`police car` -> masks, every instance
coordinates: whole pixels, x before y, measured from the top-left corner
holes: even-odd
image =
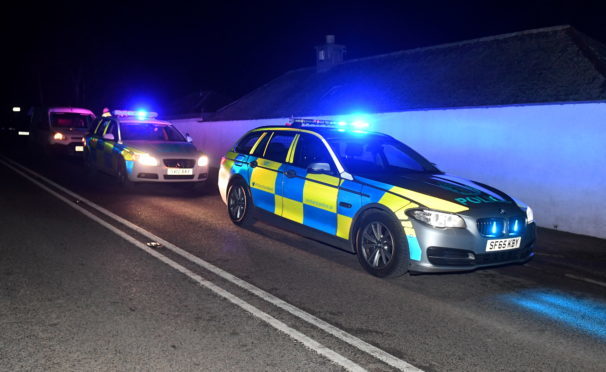
[[[230,218],[236,225],[245,225],[257,218],[270,219],[306,236],[355,253],[364,269],[379,277],[396,276],[408,272],[434,272],[465,271],[487,266],[523,262],[534,256],[535,225],[531,208],[492,187],[443,173],[424,157],[391,136],[366,130],[367,123],[349,123],[320,120],[294,119],[285,126],[260,127],[245,134],[221,160],[218,184]]]
[[[197,150],[189,137],[185,137],[169,122],[157,120],[157,113],[141,111],[133,111],[115,110],[109,115],[105,114],[96,122],[91,131],[85,138],[84,147],[84,154],[85,162],[91,170],[98,170],[117,176],[122,185],[128,187],[139,182],[154,182],[189,183],[199,187],[208,177],[208,157]]]

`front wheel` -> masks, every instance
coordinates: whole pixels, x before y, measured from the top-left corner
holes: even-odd
[[[357,229],[355,242],[357,257],[362,267],[371,274],[378,277],[393,277],[400,276],[406,273],[408,269],[409,260],[407,243],[405,239],[402,226],[393,218],[386,213],[381,211],[373,211],[367,213],[362,217]]]
[[[129,179],[128,174],[125,163],[123,160],[118,160],[118,167],[117,172],[118,180],[121,186],[126,189],[130,190],[134,188],[134,183]]]
[[[244,226],[251,224],[253,221],[252,215],[253,207],[252,198],[249,189],[241,182],[235,182],[228,188],[227,199],[228,213],[231,220],[235,225]]]

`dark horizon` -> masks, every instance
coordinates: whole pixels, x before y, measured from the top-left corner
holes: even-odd
[[[506,2],[495,4],[468,2],[454,6],[447,3],[420,4],[400,1],[356,2],[333,1],[326,3],[312,1],[288,3],[259,2],[255,3],[239,2],[204,4],[100,4],[10,5],[2,27],[7,65],[4,69],[2,100],[4,106],[57,105],[85,106],[98,112],[102,107],[123,108],[145,107],[162,113],[172,102],[196,91],[215,91],[234,100],[288,71],[315,65],[314,46],[324,43],[326,34],[336,35],[336,42],[347,47],[346,60],[386,53],[544,27],[568,24],[598,41],[606,42],[606,24],[603,20],[605,6],[596,1],[558,1]]]

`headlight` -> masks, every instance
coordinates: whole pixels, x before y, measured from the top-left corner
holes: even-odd
[[[466,225],[463,219],[459,216],[455,214],[446,213],[430,210],[413,210],[410,215],[417,220],[438,228],[465,228]]]
[[[527,224],[534,222],[534,217],[533,210],[530,208],[532,207],[527,206],[526,210],[526,214]]]
[[[54,140],[64,140],[65,138],[65,137],[62,133],[58,132],[56,132],[53,136]]]
[[[158,161],[155,157],[151,156],[148,154],[142,154],[138,156],[137,159],[142,165],[151,166],[156,166],[158,165]]]
[[[197,165],[203,167],[208,165],[209,161],[208,157],[206,155],[202,155],[198,160]]]

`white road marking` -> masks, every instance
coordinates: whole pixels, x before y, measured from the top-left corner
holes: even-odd
[[[85,203],[90,207],[146,237],[161,244],[166,248],[195,264],[240,287],[268,302],[309,323],[321,329],[325,332],[391,366],[400,370],[410,372],[422,370],[360,339],[353,335],[322,320],[243,280],[196,256],[159,237],[121,217],[52,181],[41,175],[3,156],[2,158],[29,173],[43,180],[49,184],[78,200]],[[34,182],[38,182],[25,175],[23,175]],[[48,190],[44,185],[40,186]],[[68,200],[61,196],[62,200]],[[53,190],[48,191],[55,194]]]
[[[606,282],[604,282],[585,277],[577,276],[573,274],[566,273],[564,276],[574,279],[587,282],[590,283],[604,287],[606,287]]]
[[[3,164],[32,182],[52,195],[64,202],[68,205],[137,247],[176,270],[184,274],[200,285],[208,289],[239,307],[312,350],[349,371],[363,372],[365,369],[359,365],[316,341],[257,308],[236,296],[177,263],[169,258],[150,248],[145,244],[141,242],[97,216],[65,197],[20,170],[5,162],[4,159],[0,159]],[[39,177],[46,180],[43,176],[37,175]],[[33,173],[34,172],[24,168]]]

